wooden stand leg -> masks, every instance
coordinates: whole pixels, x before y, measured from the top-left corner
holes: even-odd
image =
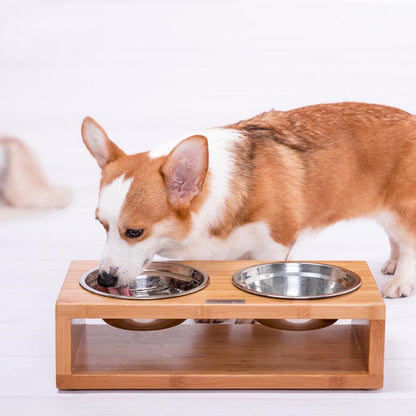
[[[384,351],[385,329],[385,320],[353,320],[352,323],[353,330],[357,340],[366,360],[367,368],[369,374],[380,375],[381,384],[380,389],[383,383],[384,363]]]
[[[85,325],[84,320],[74,320],[74,322],[70,319],[56,317],[56,324],[56,384],[58,388],[65,388],[65,380],[71,376],[73,364],[80,344],[85,331]]]

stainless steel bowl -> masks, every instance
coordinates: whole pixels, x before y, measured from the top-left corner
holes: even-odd
[[[120,299],[137,300],[149,300],[171,298],[190,294],[205,288],[209,283],[209,276],[204,272],[186,265],[166,262],[153,262],[150,266],[140,274],[130,286],[131,296],[107,293],[105,288],[100,287],[97,282],[98,274],[98,269],[94,269],[84,274],[80,280],[80,285],[85,289],[93,293],[98,295]],[[117,328],[138,331],[144,331],[164,329],[178,325],[186,320],[184,319],[163,319],[147,320],[143,321],[131,319],[103,319],[106,323]]]
[[[204,272],[188,266],[181,264],[165,262],[154,262],[138,276],[130,286],[132,296],[128,296],[103,292],[106,289],[100,287],[97,282],[98,274],[98,269],[94,269],[84,274],[80,280],[80,285],[85,289],[93,293],[103,296],[121,299],[138,300],[147,300],[171,298],[190,294],[205,288],[209,282],[209,276]]]
[[[346,269],[330,265],[316,263],[282,262],[256,265],[239,271],[233,275],[232,280],[234,285],[238,288],[252,294],[275,298],[306,300],[324,298],[342,295],[358,289],[361,285],[361,278],[355,273]],[[336,323],[337,319],[313,319],[300,323],[296,323],[286,319],[257,319],[258,323],[277,329],[299,331],[320,329]]]
[[[313,299],[324,298],[342,295],[353,291],[359,288],[361,284],[361,278],[353,272],[346,269],[330,265],[315,263],[285,262],[275,263],[262,264],[243,269],[234,274],[232,278],[233,284],[238,288],[247,292],[258,295],[276,298],[289,299]]]

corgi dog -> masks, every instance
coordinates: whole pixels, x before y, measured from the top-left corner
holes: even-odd
[[[289,111],[270,111],[240,122],[199,132],[151,151],[130,155],[124,153],[92,118],[85,118],[82,125],[82,136],[86,146],[102,170],[99,198],[96,216],[107,232],[107,239],[99,267],[98,283],[112,292],[127,294],[128,286],[156,254],[173,259],[227,260],[244,259],[279,261],[287,259],[291,249],[303,231],[321,229],[342,220],[360,217],[371,217],[378,221],[388,234],[391,246],[390,256],[382,268],[383,273],[395,275],[383,289],[384,297],[395,298],[410,295],[414,287],[416,262],[416,117],[402,110],[386,106],[360,103],[338,103],[307,106]]]

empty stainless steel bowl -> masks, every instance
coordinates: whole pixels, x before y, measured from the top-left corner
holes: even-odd
[[[209,281],[209,276],[204,272],[182,264],[163,262],[154,262],[138,276],[130,286],[132,296],[128,296],[103,292],[104,289],[99,286],[97,282],[98,274],[98,269],[91,270],[83,275],[80,280],[80,285],[85,289],[91,292],[99,295],[121,299],[126,299],[133,300],[138,299],[142,300],[163,299],[186,295],[193,293],[202,289],[208,285]]]
[[[357,289],[361,284],[361,278],[353,272],[336,266],[314,263],[286,262],[272,263],[258,265],[243,269],[233,275],[233,284],[238,288],[252,294],[275,298],[304,300],[324,298],[342,295]],[[284,319],[257,319],[258,323],[277,329],[297,331],[313,330],[327,327],[335,323],[338,319],[312,319],[299,323]]]
[[[361,278],[355,273],[346,269],[330,265],[315,263],[287,262],[275,263],[262,264],[246,268],[235,273],[232,278],[233,284],[238,288],[247,292],[258,295],[276,298],[291,299],[316,299],[342,295],[357,289],[361,284]]]
[[[120,299],[137,300],[148,300],[169,298],[191,294],[204,288],[209,284],[209,276],[204,272],[182,264],[163,262],[153,262],[150,266],[140,274],[130,286],[131,296],[107,293],[105,288],[100,287],[97,282],[98,274],[98,269],[91,270],[83,275],[80,280],[80,285],[85,289],[98,295]],[[186,319],[157,319],[149,320],[119,319],[103,319],[106,323],[117,328],[138,331],[156,330],[169,328],[180,324]]]

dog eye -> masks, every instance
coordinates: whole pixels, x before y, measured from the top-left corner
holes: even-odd
[[[144,230],[145,229],[137,229],[139,230],[131,229],[127,229],[125,235],[129,238],[137,238],[141,236],[143,234]]]

